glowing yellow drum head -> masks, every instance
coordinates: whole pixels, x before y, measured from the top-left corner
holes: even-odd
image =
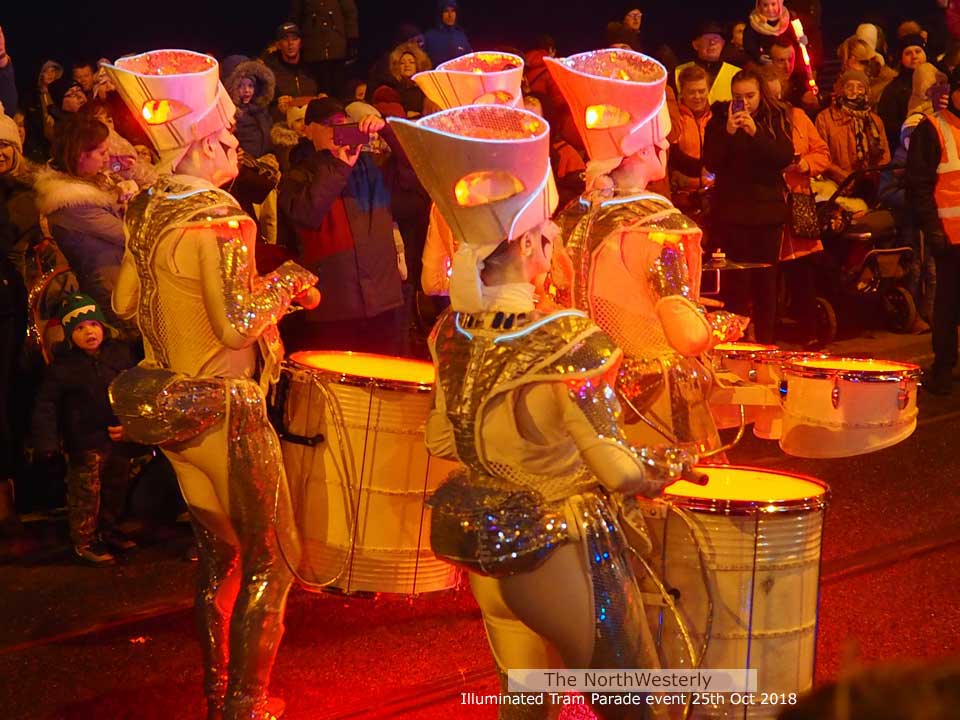
[[[435,384],[436,376],[435,367],[431,363],[417,360],[363,353],[331,351],[302,351],[291,354],[290,358],[292,362],[307,368],[351,378],[360,381],[381,381],[387,384],[392,383],[427,386]]]
[[[696,471],[706,474],[709,479],[707,485],[701,486],[685,481],[679,481],[666,488],[665,493],[667,499],[682,507],[713,512],[729,512],[750,511],[773,512],[805,510],[823,507],[829,494],[829,488],[825,483],[812,477],[774,472],[758,468],[723,466],[699,466]]]
[[[734,343],[725,343],[719,344],[714,347],[715,352],[724,354],[731,353],[761,353],[777,351],[778,346],[758,344],[733,342]]]
[[[801,376],[814,377],[823,377],[838,376],[851,379],[883,379],[898,380],[919,378],[920,372],[919,366],[907,363],[902,363],[879,359],[869,359],[834,357],[825,358],[801,358],[788,363],[786,369]]]

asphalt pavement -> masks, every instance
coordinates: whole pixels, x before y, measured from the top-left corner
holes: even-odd
[[[117,567],[91,568],[74,564],[64,541],[62,516],[43,516],[28,521],[30,542],[0,547],[7,560],[0,568],[6,622],[0,625],[0,702],[7,720],[114,719],[202,719],[200,655],[191,610],[195,565],[181,559],[189,539],[186,525],[172,530],[164,540],[130,554]],[[865,456],[836,460],[803,460],[784,456],[775,443],[748,437],[731,454],[731,462],[811,475],[827,481],[833,491],[825,519],[816,676],[819,685],[877,663],[942,662],[960,655],[960,605],[955,599],[960,580],[960,463],[955,436],[960,418],[960,384],[955,398],[920,397],[921,417],[916,434],[897,446]],[[286,699],[289,720],[327,720],[353,718],[495,718],[495,708],[461,705],[460,692],[493,693],[496,681],[479,614],[470,594],[462,589],[415,598],[380,596],[368,600],[293,590],[287,617],[287,631],[274,672],[273,692]],[[877,335],[844,341],[828,349],[836,354],[881,357],[926,364],[930,337]],[[569,709],[564,720],[591,717],[582,710]]]

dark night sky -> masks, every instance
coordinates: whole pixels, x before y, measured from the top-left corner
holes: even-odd
[[[185,47],[221,55],[236,52],[255,55],[271,39],[275,27],[285,19],[289,0],[238,2],[234,0],[169,0],[99,0],[95,3],[78,0],[3,0],[0,21],[7,35],[8,51],[15,61],[22,89],[29,86],[41,62],[49,56],[65,62],[75,57],[97,58],[161,47]],[[623,11],[625,4],[614,0],[486,0],[461,0],[461,19],[476,47],[507,43],[523,46],[525,40],[549,31],[557,40],[562,55],[602,45],[604,24]],[[630,5],[642,7],[645,27],[676,36],[675,45],[679,51],[686,29],[708,13],[721,21],[748,14],[751,0],[641,0]],[[436,4],[433,0],[356,0],[360,10],[364,60],[372,58],[387,48],[397,23],[409,19],[425,27],[432,23]],[[886,0],[823,0],[826,31],[841,40],[869,15],[900,19],[907,4],[920,18],[938,18],[935,0],[919,0],[909,3]],[[165,7],[183,7],[184,15],[176,16],[163,12]]]

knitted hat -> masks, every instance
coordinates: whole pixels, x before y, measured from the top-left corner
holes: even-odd
[[[0,142],[5,142],[10,144],[15,147],[18,153],[22,153],[22,147],[19,130],[13,118],[5,114],[2,103],[0,103]]]
[[[855,80],[861,82],[864,86],[864,87],[869,89],[870,85],[869,79],[865,73],[861,71],[852,69],[844,72],[839,79],[839,86],[841,87],[851,80]]]
[[[102,326],[106,326],[106,320],[101,310],[93,298],[86,294],[78,293],[65,298],[61,307],[61,320],[66,340],[70,341],[74,329],[82,322],[91,320],[99,322]]]
[[[917,46],[925,50],[926,50],[926,41],[923,36],[917,33],[912,34],[908,34],[900,38],[898,42],[899,53],[902,57],[902,54],[907,48]]]

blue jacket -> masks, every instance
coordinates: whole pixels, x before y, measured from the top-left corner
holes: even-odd
[[[441,63],[473,51],[465,32],[457,25],[449,26],[442,24],[427,31],[424,35],[424,49],[435,67]]]

